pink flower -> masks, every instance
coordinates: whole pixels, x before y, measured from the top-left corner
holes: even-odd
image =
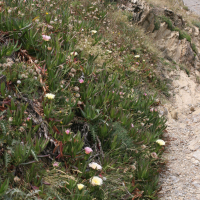
[[[58,162],[54,162],[53,165],[54,167],[58,167],[59,165],[59,163]]]
[[[155,109],[155,112],[157,112],[157,109]]]
[[[94,151],[89,147],[85,147],[84,149],[86,154],[89,154]]]
[[[144,92],[144,96],[147,96],[146,92],[145,94]]]
[[[79,83],[84,83],[84,80],[83,79],[79,79]]]
[[[28,117],[27,119],[26,117],[26,121],[30,121],[32,119]]]
[[[132,122],[131,127],[134,128],[134,124]]]
[[[150,112],[153,112],[154,109],[152,108],[151,107]]]
[[[139,65],[139,62],[136,62],[137,65]]]
[[[42,39],[45,41],[49,41],[51,38],[51,37],[46,35],[42,35]]]
[[[70,134],[70,130],[68,128],[65,132],[67,135]]]

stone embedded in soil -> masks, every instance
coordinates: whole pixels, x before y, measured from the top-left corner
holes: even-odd
[[[195,180],[192,182],[192,186],[193,184],[196,188],[200,189],[200,180]]]
[[[194,150],[193,151],[198,149],[199,147],[200,149],[200,139],[195,139],[190,142],[189,143],[188,149],[189,148],[190,150]]]
[[[198,150],[193,153],[193,157],[198,160],[200,161],[200,149]]]

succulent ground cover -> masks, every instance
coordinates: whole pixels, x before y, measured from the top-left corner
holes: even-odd
[[[156,95],[168,95],[167,82],[155,74],[155,68],[159,60],[158,54],[144,34],[137,26],[128,21],[128,14],[119,10],[116,3],[107,1],[101,2],[85,0],[76,1],[64,0],[6,0],[0,2],[0,106],[0,193],[1,199],[87,199],[156,199],[157,193],[159,189],[158,180],[159,171],[163,162],[160,158],[165,144],[161,138],[166,126],[166,119],[158,113],[156,106],[160,104]]]

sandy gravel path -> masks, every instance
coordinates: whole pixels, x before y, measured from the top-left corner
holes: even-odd
[[[173,85],[174,89],[174,96],[169,104],[166,104],[165,107],[168,111],[168,116],[167,130],[168,132],[164,134],[164,139],[167,143],[165,152],[163,157],[167,162],[167,170],[160,175],[160,182],[162,189],[159,194],[159,200],[200,200],[200,85],[195,82],[195,77],[193,76],[188,77],[183,71],[175,71],[170,73],[172,77],[174,77]]]
[[[196,14],[200,15],[200,0],[183,0],[184,4],[191,10],[195,12]]]
[[[200,200],[200,85],[196,83],[195,78],[192,74],[189,78],[183,71],[174,71],[170,73],[173,80],[173,97],[169,104],[167,104],[163,107],[168,110],[167,119],[168,117],[167,128],[167,132],[164,136],[164,140],[166,140],[166,150],[163,157],[167,162],[166,167],[166,171],[160,174],[160,182],[162,189],[159,194],[159,200]],[[184,4],[191,10],[200,16],[200,0],[183,0]]]

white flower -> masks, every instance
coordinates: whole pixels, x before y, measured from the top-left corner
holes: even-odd
[[[72,73],[76,73],[76,69],[72,68],[71,71]]]
[[[85,187],[84,186],[83,184],[77,184],[78,189],[81,190]]]
[[[77,104],[80,105],[83,103],[80,101],[78,101]]]
[[[50,93],[48,93],[44,96],[47,97],[49,99],[54,99],[55,97],[55,95]]]
[[[53,29],[53,26],[49,25],[47,25],[47,28],[52,29]]]
[[[113,51],[107,50],[105,51],[109,54],[113,53],[111,52]]]
[[[77,56],[79,54],[76,52],[71,52],[70,55],[73,56]]]
[[[12,122],[13,121],[13,117],[9,117],[9,121]]]
[[[155,143],[157,143],[161,146],[165,145],[165,141],[161,140],[163,139],[159,139],[155,141],[157,142]]]
[[[80,94],[78,93],[75,95],[78,99],[80,96]]]
[[[97,176],[95,176],[90,179],[90,183],[94,186],[101,186],[103,184],[103,180]]]
[[[21,81],[19,80],[18,79],[17,84],[21,84]]]
[[[98,32],[96,30],[92,30],[91,33],[94,34]]]
[[[92,169],[102,170],[102,167],[98,164],[94,162],[90,163],[89,162],[89,167],[94,168]]]
[[[139,58],[141,56],[139,55],[135,55],[135,58]]]
[[[79,87],[75,86],[74,89],[75,91],[79,91]]]

